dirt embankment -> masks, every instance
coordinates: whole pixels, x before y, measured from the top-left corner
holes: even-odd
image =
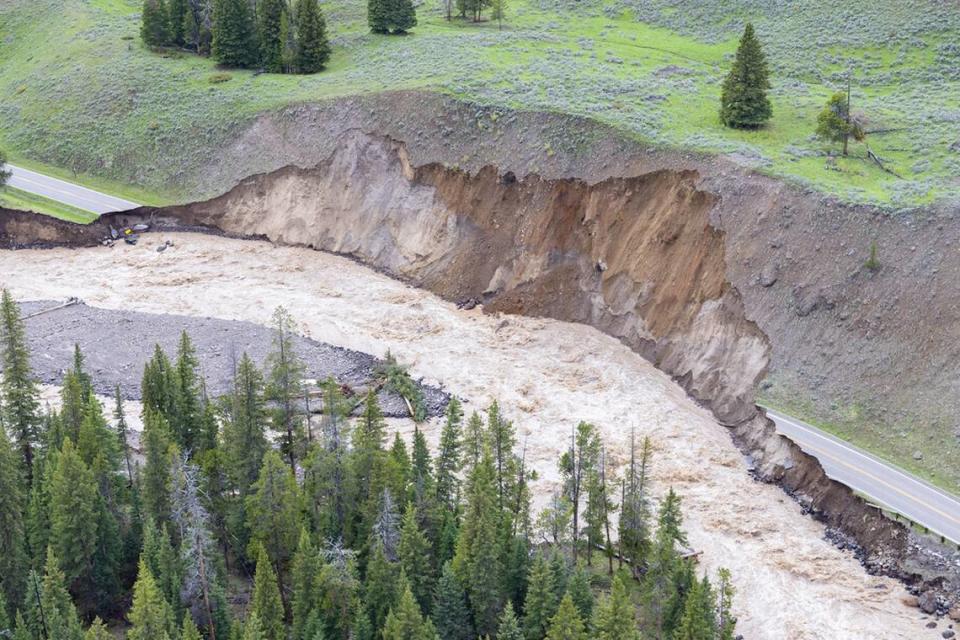
[[[341,137],[335,153],[312,169],[290,167],[246,179],[227,194],[206,202],[160,210],[145,210],[104,218],[101,224],[120,226],[147,219],[159,225],[204,226],[233,235],[266,237],[273,241],[346,254],[450,299],[468,304],[483,302],[485,310],[543,316],[588,324],[618,338],[671,375],[729,426],[760,477],[778,482],[825,522],[853,536],[866,550],[866,563],[873,569],[909,579],[902,568],[908,552],[908,535],[902,527],[876,514],[846,488],[827,479],[816,461],[776,434],[771,423],[756,412],[752,395],[771,359],[768,339],[744,310],[739,292],[727,281],[728,263],[724,234],[710,223],[721,207],[715,195],[698,188],[700,177],[693,171],[665,169],[629,178],[609,178],[592,184],[576,179],[545,179],[532,174],[523,178],[488,167],[472,174],[437,164],[413,166],[404,144],[352,130]]]

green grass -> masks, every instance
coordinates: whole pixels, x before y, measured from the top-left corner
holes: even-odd
[[[68,221],[85,224],[97,219],[98,214],[55,201],[48,198],[8,186],[0,189],[0,206],[43,214]]]
[[[197,190],[192,178],[258,113],[296,104],[399,89],[433,90],[486,105],[585,115],[654,145],[730,155],[760,171],[853,201],[903,208],[960,197],[960,155],[947,149],[957,138],[960,119],[960,14],[932,0],[772,0],[762,3],[746,0],[513,0],[502,32],[494,23],[445,22],[438,0],[428,0],[418,7],[419,26],[407,37],[377,37],[366,32],[364,0],[327,0],[323,5],[335,48],[328,70],[313,76],[260,75],[231,70],[229,80],[218,82],[214,62],[185,53],[161,54],[148,51],[139,43],[139,0],[9,0],[0,9],[0,143],[15,161],[151,205],[183,199]],[[719,86],[746,18],[754,20],[771,62],[775,117],[767,129],[755,132],[730,131],[716,117]],[[868,138],[871,146],[902,178],[893,177],[865,160],[865,147],[854,145],[854,158],[835,161],[812,136],[816,115],[828,96],[841,86],[848,67],[855,70],[854,108],[868,115],[871,128],[905,129]]]

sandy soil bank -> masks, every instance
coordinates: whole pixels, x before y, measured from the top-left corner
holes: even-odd
[[[528,460],[540,474],[538,506],[559,477],[555,465],[573,421],[589,420],[601,427],[614,460],[624,461],[630,428],[652,436],[658,449],[653,471],[658,491],[673,487],[684,496],[684,512],[692,546],[703,550],[702,567],[712,572],[724,565],[732,570],[738,593],[739,630],[747,639],[789,639],[936,638],[942,629],[924,629],[919,611],[900,603],[906,591],[892,580],[867,576],[851,554],[840,552],[823,539],[823,527],[810,519],[776,487],[753,482],[726,431],[663,374],[614,339],[586,326],[520,317],[498,317],[457,310],[453,305],[341,258],[304,249],[277,247],[264,243],[185,234],[149,235],[136,247],[0,252],[0,283],[21,299],[58,299],[76,295],[95,306],[159,313],[173,313],[266,323],[275,305],[284,304],[298,320],[305,336],[380,356],[389,348],[412,367],[412,373],[467,399],[467,409],[480,409],[497,397],[517,426],[520,439],[528,438]],[[176,247],[157,254],[155,247],[169,237]]]

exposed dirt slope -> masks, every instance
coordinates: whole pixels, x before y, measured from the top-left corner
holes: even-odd
[[[632,178],[610,179],[592,185],[576,179],[544,180],[534,175],[520,179],[488,167],[474,175],[436,165],[412,167],[402,143],[352,130],[342,137],[337,151],[314,169],[289,168],[245,180],[228,194],[207,202],[157,212],[186,224],[210,226],[234,235],[266,237],[274,241],[347,254],[454,300],[482,300],[489,310],[551,317],[590,324],[617,337],[682,380],[699,400],[709,403],[722,421],[734,425],[753,415],[752,392],[767,362],[767,346],[754,325],[744,320],[737,296],[725,282],[723,238],[708,222],[714,198],[695,187],[696,173],[664,170]]]

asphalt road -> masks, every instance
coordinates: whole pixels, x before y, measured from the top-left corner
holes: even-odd
[[[908,473],[808,424],[767,408],[767,414],[775,423],[779,432],[792,440],[806,452],[818,458],[828,476],[867,496],[875,503],[899,513],[956,543],[960,543],[960,498],[949,494]]]
[[[47,176],[33,171],[8,164],[7,167],[13,172],[8,184],[12,187],[46,197],[56,201],[99,214],[115,211],[122,211],[137,208],[139,204],[128,201],[105,194],[68,182]]]

